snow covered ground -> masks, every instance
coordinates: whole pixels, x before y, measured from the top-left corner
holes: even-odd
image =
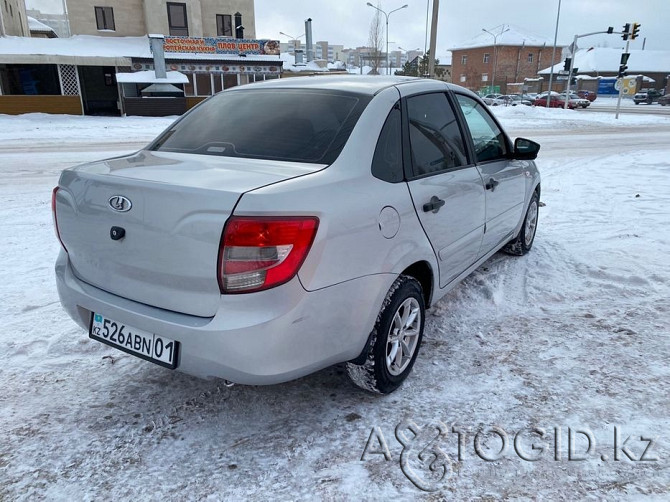
[[[58,246],[51,223],[50,196],[61,169],[76,163],[124,153],[141,147],[170,123],[172,119],[40,116],[0,117],[0,231],[0,295],[0,500],[56,499],[61,500],[126,499],[182,500],[257,499],[386,499],[400,497],[494,500],[503,498],[560,500],[641,498],[666,501],[670,495],[670,366],[670,230],[670,118],[627,115],[615,122],[611,114],[514,107],[495,110],[511,134],[531,137],[543,145],[538,161],[543,177],[541,220],[533,252],[521,259],[497,254],[429,312],[423,346],[412,376],[398,392],[382,398],[354,389],[339,366],[293,382],[271,387],[224,387],[221,382],[199,380],[152,365],[91,340],[61,311],[55,290],[53,268]],[[588,445],[579,430],[592,433],[595,444],[586,461],[575,461]],[[439,423],[448,424],[449,436],[433,442]],[[372,452],[383,435],[390,458]],[[423,430],[412,443],[407,421],[413,421]],[[421,492],[408,477],[437,489],[434,493]],[[502,430],[507,438],[507,449],[493,462],[500,447]],[[569,433],[575,442],[573,460],[568,460]],[[418,454],[425,446],[438,454],[419,459]],[[441,468],[445,459],[436,446],[451,460],[445,476]],[[374,427],[378,428],[368,449],[365,445]],[[450,427],[470,431],[460,438]],[[406,448],[396,439],[394,429],[398,428]],[[543,440],[531,428],[544,429]],[[513,440],[519,433],[518,454]]]

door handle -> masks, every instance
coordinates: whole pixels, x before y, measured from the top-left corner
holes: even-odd
[[[488,182],[485,186],[485,189],[488,190],[494,191],[496,186],[498,186],[500,182],[492,178],[490,178]]]
[[[430,202],[423,204],[423,212],[430,212],[437,213],[441,207],[445,205],[445,201],[441,199],[436,196],[431,196]]]

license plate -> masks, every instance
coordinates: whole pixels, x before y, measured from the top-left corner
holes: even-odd
[[[101,314],[93,313],[89,334],[90,338],[97,340],[116,348],[141,358],[171,369],[177,366],[179,343],[171,339],[141,330],[107,318]]]

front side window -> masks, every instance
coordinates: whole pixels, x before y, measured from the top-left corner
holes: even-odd
[[[97,28],[99,30],[115,30],[114,16],[112,7],[95,7],[95,13]]]
[[[345,92],[274,90],[243,90],[220,93],[186,115],[160,136],[149,148],[155,150],[197,154],[327,164],[333,163],[344,147],[353,128],[371,97]],[[196,81],[197,93],[201,95],[200,82]]]
[[[233,37],[232,26],[232,15],[225,15],[217,14],[216,18],[217,26],[217,36],[226,36]]]
[[[390,112],[380,134],[375,151],[372,164],[372,173],[376,178],[393,183],[403,181],[404,177],[402,159],[401,118],[401,113],[398,103]]]
[[[483,56],[483,63],[489,63],[490,55],[489,53],[485,53]]]
[[[483,82],[487,82],[488,80],[488,75],[487,73],[483,73],[482,76],[482,80]]]
[[[414,176],[420,176],[439,172],[452,168],[468,165],[463,139],[456,117],[448,100],[444,93],[432,93],[409,98],[407,102],[409,125],[409,132]]]
[[[168,2],[167,5],[169,32],[170,36],[189,36],[187,16],[186,4],[182,3],[172,3]]]
[[[505,137],[504,135],[484,105],[467,96],[457,94],[457,100],[464,115],[473,141],[477,162],[484,162],[505,157],[507,150]]]
[[[467,55],[462,55],[461,60],[461,64],[466,65],[467,63]]]
[[[533,53],[529,53],[528,56],[527,61],[528,63],[532,63],[533,61]]]

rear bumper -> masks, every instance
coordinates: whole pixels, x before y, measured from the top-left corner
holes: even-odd
[[[196,317],[152,307],[117,296],[87,284],[74,276],[65,252],[61,251],[56,264],[57,288],[63,307],[78,324],[88,330],[91,312],[98,312],[110,318],[140,329],[180,341],[180,354],[177,370],[203,378],[216,377],[243,384],[273,384],[295,379],[331,365],[357,357],[363,349],[386,294],[396,277],[391,274],[371,275],[307,293],[296,277],[287,284],[262,292],[243,295],[223,295],[217,313],[211,318]]]

